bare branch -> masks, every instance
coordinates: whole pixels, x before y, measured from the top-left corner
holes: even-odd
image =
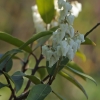
[[[87,32],[84,36],[86,39],[87,35],[88,35],[95,29],[100,25],[100,23],[97,23],[91,30]]]

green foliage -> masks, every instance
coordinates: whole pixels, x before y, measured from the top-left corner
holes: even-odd
[[[89,79],[95,83],[96,85],[96,81],[91,77],[85,74],[81,68],[76,63],[71,61],[66,57],[60,57],[58,61],[50,68],[49,65],[49,61],[45,61],[45,65],[41,66],[42,60],[45,59],[42,54],[42,52],[40,53],[40,57],[37,57],[37,53],[35,56],[35,52],[39,47],[41,50],[41,46],[45,44],[52,35],[54,31],[55,31],[59,28],[59,24],[58,26],[52,28],[50,27],[47,31],[43,31],[39,33],[33,35],[28,41],[24,42],[6,33],[2,32],[0,32],[0,40],[2,40],[17,47],[17,49],[13,49],[5,52],[4,54],[0,56],[0,74],[3,74],[5,77],[7,84],[0,82],[0,89],[4,87],[8,87],[10,89],[11,93],[10,100],[14,99],[15,100],[44,100],[49,94],[51,92],[57,96],[60,100],[67,100],[64,98],[59,94],[53,91],[53,90],[51,87],[52,84],[58,74],[59,74],[66,79],[72,83],[82,91],[87,98],[88,98],[87,94],[82,85],[72,76],[67,73],[67,71],[70,71],[85,80],[88,79]],[[55,13],[54,4],[54,0],[36,0],[37,6],[38,6],[38,10],[40,14],[43,21],[47,24],[51,25],[51,21],[55,19]],[[13,64],[13,58],[17,60],[20,60],[22,66],[20,71],[15,71],[14,74],[10,75],[7,73],[12,70]],[[34,65],[28,74],[27,73],[27,69],[29,72],[29,61],[31,61],[31,57],[29,56],[33,56],[35,60]],[[85,42],[81,44],[84,45],[96,45],[91,39],[87,38],[85,38]],[[76,53],[77,56],[83,59],[83,61],[87,60],[85,56],[79,49]],[[28,81],[24,90],[19,95],[19,97],[17,94],[21,89],[26,78],[28,79]],[[21,53],[26,56],[23,59],[15,55],[19,53]],[[33,42],[37,42],[37,43],[34,47],[34,48],[29,47],[29,45],[36,44]],[[53,48],[49,48],[52,49],[55,51]],[[33,83],[32,85],[30,84]],[[24,49],[24,53],[23,51]]]
[[[61,100],[67,100],[59,94],[53,91],[54,94]]]
[[[96,45],[91,39],[87,38],[85,38],[85,42],[81,44],[86,45],[92,45],[96,46]]]
[[[77,74],[81,76],[89,79],[95,83],[97,85],[96,81],[91,77],[83,73],[79,72],[79,71],[72,68],[68,66],[67,67],[68,69]]]
[[[0,82],[0,89],[4,87],[10,86],[8,84],[4,84]]]
[[[24,74],[20,71],[18,71],[14,73],[11,77],[11,78],[13,81],[15,85],[15,89],[17,93],[21,88],[23,84],[24,78],[23,80],[23,76]]]
[[[51,69],[49,66],[49,62],[47,61],[46,61],[46,67],[49,75],[52,76],[54,74],[57,64],[56,62]]]
[[[24,49],[26,47],[30,44],[37,40],[38,39],[45,36],[50,35],[54,32],[51,31],[46,31],[38,33],[33,36],[25,43],[20,47],[20,49]]]
[[[80,83],[74,78],[67,73],[66,73],[62,71],[60,71],[59,74],[71,82],[75,85],[84,93],[87,98],[88,98],[86,91],[84,89]]]
[[[26,77],[30,80],[35,84],[40,84],[41,82],[36,76],[32,75],[25,75],[25,77]]]
[[[12,36],[4,32],[0,32],[0,40],[2,40],[17,47],[19,47],[24,44],[24,42],[20,40],[19,39]],[[31,48],[28,46],[27,46],[22,50],[25,50],[27,52],[31,52]]]
[[[5,60],[3,60],[0,64],[0,70],[7,72],[8,72],[12,69],[13,63],[12,59],[9,60],[9,57],[6,57]]]
[[[54,0],[36,0],[37,6],[38,6],[38,10],[43,20],[46,24],[49,24],[55,16],[54,2]]]
[[[31,89],[29,94],[26,100],[44,100],[45,97],[52,91],[50,86],[45,84],[40,84],[38,85],[32,87],[34,88]]]

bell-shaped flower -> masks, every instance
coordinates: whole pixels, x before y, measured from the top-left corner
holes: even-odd
[[[74,44],[74,40],[72,38],[68,38],[67,41],[70,46],[73,46]]]
[[[70,3],[69,2],[65,2],[63,6],[64,10],[69,11],[73,8],[72,7]]]
[[[53,55],[53,51],[52,50],[48,50],[46,53],[46,60],[49,61],[50,60],[52,55]]]
[[[72,47],[74,53],[76,53],[76,52],[78,48],[78,45],[75,41]]]
[[[65,2],[64,0],[58,0],[58,6],[60,10],[63,6]]]
[[[64,40],[60,43],[62,56],[66,56],[67,53],[69,48],[68,43],[67,44],[66,40]]]
[[[68,29],[69,28],[67,23],[65,24],[60,24],[60,27],[62,32],[66,32]],[[64,33],[64,35],[65,35],[65,34]]]
[[[85,42],[84,37],[84,35],[83,34],[79,34],[78,37],[81,41],[81,42]]]
[[[59,59],[58,54],[57,56],[57,52],[53,52],[53,54],[50,59],[49,62],[49,67],[51,68]]]
[[[72,60],[74,57],[74,53],[72,47],[69,47],[69,49],[67,53],[67,56],[69,60]]]
[[[42,53],[46,58],[47,52],[49,49],[47,45],[43,45],[45,46],[42,46]]]
[[[62,30],[61,29],[60,27],[59,30],[58,28],[56,32],[53,32],[53,39],[52,37],[53,42],[53,46],[55,46],[61,42],[65,35],[65,32]]]
[[[67,22],[71,25],[73,25],[74,19],[75,18],[74,15],[68,15],[70,16],[66,16],[66,18]]]
[[[68,29],[67,29],[66,33],[69,34],[70,37],[72,38],[74,35],[74,28],[70,25],[68,25]]]

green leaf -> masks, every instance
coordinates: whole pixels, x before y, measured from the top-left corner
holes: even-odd
[[[9,57],[6,57],[0,64],[0,70],[7,72],[9,72],[11,70],[13,63],[12,59],[9,60]],[[2,56],[1,55],[1,57],[2,57]],[[0,72],[0,74],[1,74],[1,73]]]
[[[35,84],[40,84],[41,82],[36,76],[32,75],[25,75],[25,77],[26,77],[30,80]]]
[[[53,32],[57,30],[59,27],[60,26],[56,26],[52,28],[51,27],[50,31],[54,31]]]
[[[85,54],[83,54],[79,49],[76,53],[76,56],[80,57],[83,61],[86,61],[86,57]]]
[[[54,32],[50,31],[43,31],[45,32],[41,32],[37,34],[33,35],[33,37],[29,39],[26,43],[22,45],[19,49],[24,49],[25,48],[30,44],[40,38],[45,36],[50,35]]]
[[[90,76],[87,75],[81,72],[79,72],[79,71],[72,68],[68,66],[67,67],[67,68],[77,74],[89,79],[95,83],[97,85],[96,81]]]
[[[49,64],[49,63],[50,62],[46,61],[46,64],[47,72],[50,73],[48,74],[52,76],[54,74],[57,64],[56,62],[50,69]]]
[[[45,42],[50,38],[52,34],[45,36],[38,39],[37,41],[37,45],[34,47],[33,52],[35,50],[40,46],[44,45]],[[59,27],[57,26],[50,29],[50,31],[55,32],[53,31],[57,31],[55,30]]]
[[[14,83],[14,81],[12,79],[9,75],[9,74],[3,71],[2,72],[4,75],[5,76]]]
[[[37,6],[38,6],[38,10],[43,20],[46,24],[49,24],[55,16],[54,2],[54,0],[36,0]]]
[[[9,84],[4,84],[0,82],[0,89],[4,87],[7,87],[8,85]]]
[[[72,62],[68,62],[67,66],[63,67],[68,70],[69,70],[74,73],[81,77],[82,79],[86,80],[86,78],[74,72],[67,67],[68,66],[74,69],[75,70],[80,71],[78,72],[84,73],[84,72],[75,62],[71,61]]]
[[[18,92],[21,88],[23,84],[24,78],[23,80],[24,73],[20,72],[22,71],[18,71],[14,73],[11,77],[11,78],[13,81],[15,85],[16,92]]]
[[[16,54],[20,52],[23,52],[19,49],[13,49],[11,50],[6,52],[0,59],[0,63],[8,57],[9,59],[9,60]]]
[[[59,94],[53,91],[52,92],[61,100],[67,100]]]
[[[24,42],[8,34],[4,32],[0,32],[0,40],[2,40],[13,45],[17,47],[19,47],[24,44]],[[32,51],[30,47],[28,46],[27,46],[22,50],[26,50],[25,51],[30,53]]]
[[[40,68],[36,71],[39,73],[41,79],[43,79],[45,77],[46,73],[46,68]]]
[[[29,94],[26,100],[44,100],[45,97],[52,91],[50,86],[46,84],[41,84],[33,86],[33,88],[31,89]]]
[[[70,60],[66,57],[64,58],[62,58],[62,60],[60,64],[61,65],[59,69],[59,71],[63,69],[63,68],[69,61]]]
[[[81,43],[84,45],[92,45],[96,46],[96,45],[91,39],[87,38],[85,38],[85,42]]]
[[[42,37],[37,40],[37,44],[33,50],[33,51],[37,49],[38,47],[43,45],[51,36],[52,35],[48,35],[43,37]]]
[[[68,74],[62,71],[60,71],[59,74],[68,80],[79,88],[84,94],[87,98],[88,100],[88,97],[86,93],[86,92],[82,86],[78,81]]]

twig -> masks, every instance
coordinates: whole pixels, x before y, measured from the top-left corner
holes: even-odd
[[[4,73],[4,72],[0,70],[1,74],[2,72],[3,74],[4,75],[6,79],[8,84],[10,84],[8,86],[11,91],[11,95],[9,99],[10,100],[13,98],[15,99],[13,100],[16,100],[16,97],[15,92],[13,88],[9,79]]]
[[[100,23],[97,23],[91,30],[87,32],[84,36],[86,39],[87,34],[88,35],[96,28],[100,25]]]
[[[28,91],[24,93],[18,97],[17,98],[16,100],[22,100],[26,99],[30,91]]]

